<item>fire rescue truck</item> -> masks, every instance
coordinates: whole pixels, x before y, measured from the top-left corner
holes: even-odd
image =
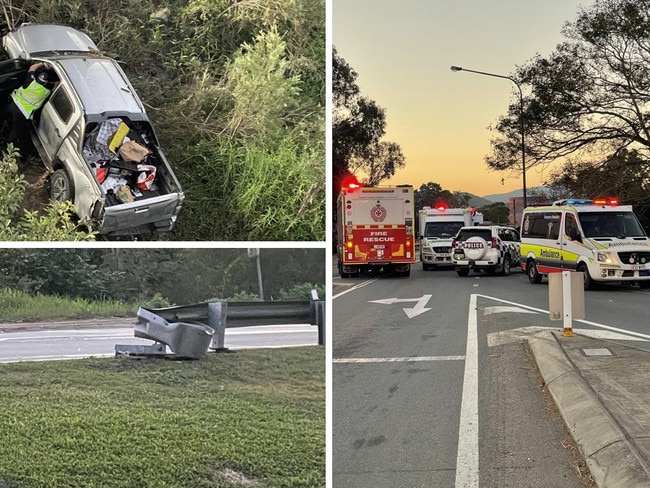
[[[419,218],[420,259],[424,271],[436,266],[452,266],[452,240],[456,235],[460,228],[470,226],[483,224],[483,215],[472,208],[448,208],[444,203],[439,203],[433,208],[426,206],[418,212]]]
[[[415,261],[414,210],[414,194],[413,187],[409,185],[390,187],[364,187],[353,184],[342,188],[337,199],[337,250],[339,275],[343,278],[358,276],[360,272],[377,272],[381,270],[397,273],[402,276],[410,276],[410,267]]]

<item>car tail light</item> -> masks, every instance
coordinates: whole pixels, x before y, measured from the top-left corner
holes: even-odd
[[[498,244],[497,242],[497,238],[493,237],[491,240],[491,246],[492,248],[496,248]]]
[[[453,250],[456,246],[456,239],[454,239],[456,238],[452,239],[451,247]]]

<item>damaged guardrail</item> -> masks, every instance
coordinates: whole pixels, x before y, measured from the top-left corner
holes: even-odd
[[[319,300],[316,290],[312,290],[310,301],[246,302],[211,302],[157,309],[148,309],[141,307],[138,311],[138,321],[133,328],[136,337],[150,339],[158,343],[149,346],[115,345],[116,354],[159,355],[166,353],[166,345],[175,355],[195,359],[202,357],[210,350],[226,350],[225,341],[225,328],[267,325],[302,324],[310,324],[318,327],[318,345],[325,345],[325,305],[323,300]]]

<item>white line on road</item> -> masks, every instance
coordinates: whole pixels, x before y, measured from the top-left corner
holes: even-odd
[[[468,320],[467,345],[460,419],[456,472],[455,488],[478,488],[479,484],[479,429],[478,422],[479,418],[478,409],[478,351],[477,328],[477,295],[473,293],[470,297]]]
[[[404,357],[382,358],[332,358],[333,363],[375,363],[398,362],[415,362],[438,361],[461,360],[465,360],[464,356],[426,356],[422,357]]]
[[[367,280],[360,283],[338,294],[333,296],[332,299],[335,299],[348,293],[352,291],[356,290],[374,282],[378,280],[380,278],[375,278],[373,279]]]
[[[627,330],[582,319],[574,321],[576,322],[607,330],[637,337],[644,339],[650,339],[650,335]],[[477,295],[485,298],[501,302],[539,312],[549,314],[549,311],[505,300],[485,295]]]

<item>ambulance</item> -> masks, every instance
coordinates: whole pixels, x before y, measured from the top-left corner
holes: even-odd
[[[524,209],[521,226],[521,267],[531,283],[540,283],[544,275],[565,270],[581,271],[584,276],[584,289],[588,290],[596,283],[628,282],[637,284],[642,288],[650,288],[650,241],[629,204],[621,206],[616,198],[589,200],[568,199],[555,202],[550,206],[530,207]]]
[[[352,184],[341,189],[337,201],[337,254],[339,275],[343,278],[357,276],[362,272],[377,272],[381,270],[403,276],[409,276],[411,264],[416,262],[414,227],[414,191],[412,186],[408,185],[392,187],[364,187],[357,184]]]

